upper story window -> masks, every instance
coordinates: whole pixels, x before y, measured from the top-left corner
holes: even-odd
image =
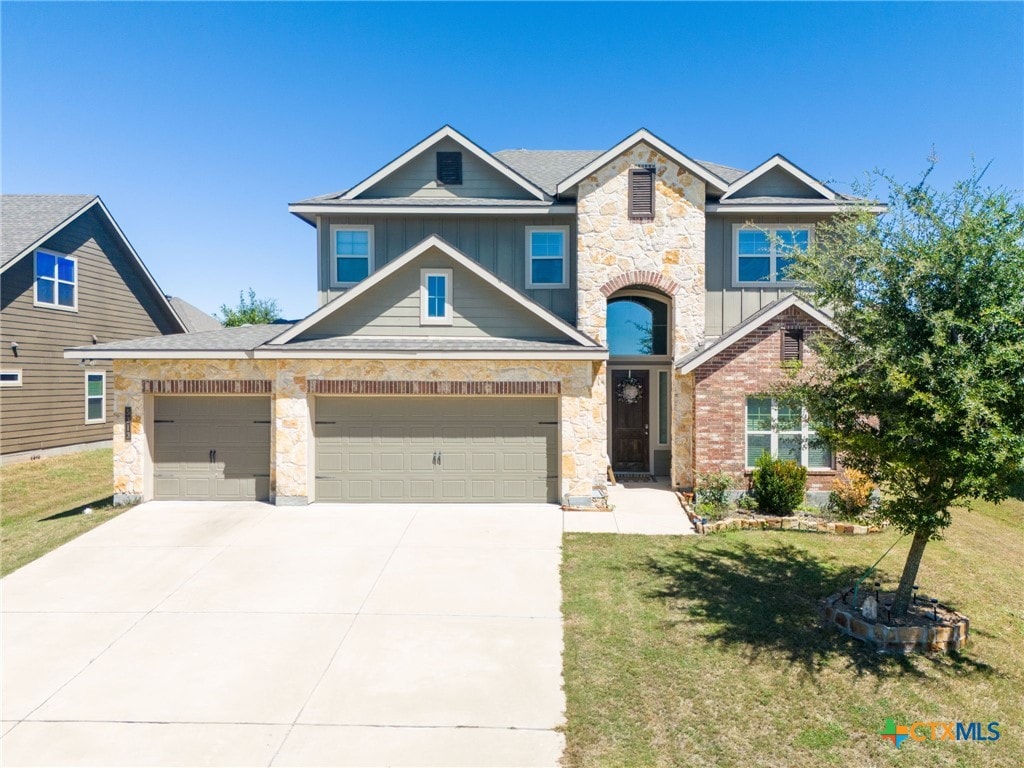
[[[655,209],[655,166],[645,166],[630,168],[628,182],[628,214],[630,219],[639,219],[644,220],[653,218]]]
[[[77,265],[75,257],[44,251],[36,251],[35,256],[35,305],[74,311],[77,310]]]
[[[763,227],[742,225],[734,225],[734,282],[738,285],[753,285],[769,283],[793,283],[785,277],[797,251],[806,251],[810,242],[812,228],[808,225],[776,225]]]
[[[460,185],[463,183],[462,162],[462,153],[457,151],[441,151],[436,153],[437,173],[437,182],[443,185]]]
[[[568,260],[567,253],[569,228],[561,226],[553,227],[526,227],[527,288],[565,288],[568,283]]]
[[[652,296],[636,295],[626,295],[612,298],[608,301],[606,324],[610,356],[622,357],[663,355],[668,355],[668,303]]]
[[[746,402],[746,467],[752,468],[763,453],[768,453],[774,458],[794,461],[803,466],[813,469],[832,469],[832,456],[829,447],[817,434],[808,417],[806,409],[796,406],[785,404],[769,398],[749,397]]]
[[[331,230],[332,268],[331,283],[332,287],[346,287],[351,286],[366,278],[373,271],[374,249],[373,226],[332,225]]]
[[[452,293],[452,269],[422,269],[421,274],[420,303],[420,317],[421,325],[451,325],[453,318]]]

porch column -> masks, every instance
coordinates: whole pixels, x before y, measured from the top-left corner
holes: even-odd
[[[311,433],[309,399],[306,376],[298,374],[286,367],[291,361],[282,361],[278,363],[273,399],[273,417],[271,483],[273,502],[278,505],[306,505],[309,501],[309,442]]]
[[[152,397],[147,397],[143,394],[141,377],[131,362],[115,360],[113,364],[114,390],[114,404],[112,425],[114,502],[117,506],[152,499],[152,489],[147,493],[146,483],[147,473],[151,472],[149,434],[152,423],[152,415],[147,413],[145,405],[152,405]],[[130,435],[126,429],[125,407],[132,408]]]

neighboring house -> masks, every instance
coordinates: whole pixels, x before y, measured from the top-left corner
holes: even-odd
[[[802,358],[807,335],[829,325],[828,317],[795,296],[784,275],[789,253],[811,241],[816,223],[858,200],[838,194],[778,154],[750,172],[694,160],[644,129],[605,151],[488,151],[446,126],[344,192],[294,202],[289,210],[316,229],[315,259],[320,308],[303,320],[286,326],[258,326],[103,345],[68,356],[105,355],[116,361],[118,409],[132,408],[132,429],[114,428],[118,498],[269,498],[282,505],[324,501],[584,501],[604,482],[610,464],[620,476],[655,474],[690,488],[701,471],[726,470],[742,485],[762,450],[807,464],[810,490],[828,488],[835,462],[802,417],[758,394],[782,373],[784,360]]]
[[[179,297],[167,296],[169,303],[185,327],[186,332],[192,333],[202,331],[217,330],[223,327],[222,323],[215,317],[205,312]]]
[[[111,363],[99,356],[81,361],[64,359],[64,348],[183,331],[182,323],[99,197],[91,195],[3,195],[0,199],[0,296],[0,448],[4,462],[110,443],[114,413]]]

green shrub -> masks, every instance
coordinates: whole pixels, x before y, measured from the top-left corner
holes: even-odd
[[[723,520],[727,515],[728,511],[727,506],[718,506],[708,503],[701,502],[696,505],[695,510],[696,515],[711,521]]]
[[[803,503],[807,472],[805,468],[793,461],[774,459],[769,454],[762,454],[753,473],[753,488],[760,512],[771,515],[788,516]]]
[[[731,475],[722,472],[698,474],[696,489],[696,499],[699,504],[705,504],[720,510],[729,505],[728,492],[733,487],[733,479]]]
[[[757,500],[751,494],[745,494],[738,499],[737,498],[736,504],[738,508],[748,511],[756,511],[759,507]]]

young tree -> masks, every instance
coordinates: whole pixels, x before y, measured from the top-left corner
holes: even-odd
[[[220,309],[224,326],[229,327],[271,323],[280,318],[280,313],[275,299],[257,299],[254,289],[250,288],[246,299],[245,292],[240,292],[238,307],[232,308],[225,304]]]
[[[904,532],[914,535],[891,613],[905,615],[926,544],[951,523],[950,507],[958,499],[1002,500],[1021,479],[1024,462],[1024,208],[1009,192],[981,187],[982,172],[956,184],[950,192],[940,193],[927,184],[930,168],[918,185],[904,186],[884,176],[891,189],[888,213],[879,216],[865,209],[854,210],[816,228],[815,244],[794,265],[790,276],[806,284],[816,305],[830,308],[841,335],[819,334],[814,341],[819,363],[787,387],[787,395],[802,400],[845,465],[868,473],[883,489],[882,513]]]

